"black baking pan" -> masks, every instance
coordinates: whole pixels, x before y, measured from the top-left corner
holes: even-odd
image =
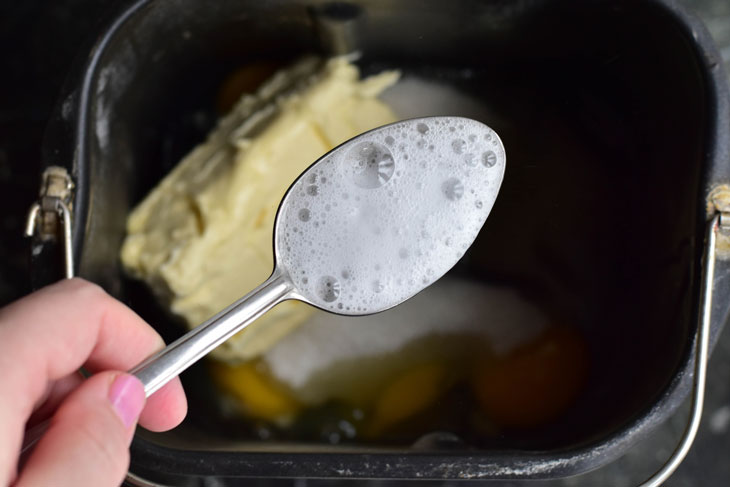
[[[147,481],[177,485],[231,485],[250,477],[481,479],[537,479],[575,475],[611,462],[672,414],[691,389],[694,338],[697,330],[706,200],[710,191],[730,176],[730,97],[717,53],[701,23],[669,0],[548,1],[540,0],[355,2],[142,0],[127,5],[109,23],[71,74],[48,129],[43,149],[43,165],[66,167],[74,182],[72,245],[77,275],[98,283],[139,312],[169,340],[183,332],[157,306],[143,287],[125,277],[118,258],[128,212],[190,148],[203,140],[216,121],[215,94],[226,75],[245,63],[267,59],[284,63],[305,54],[331,55],[358,49],[364,74],[395,67],[410,75],[445,82],[490,106],[495,118],[487,121],[503,137],[509,164],[501,192],[485,230],[495,237],[480,239],[472,251],[480,265],[459,270],[480,280],[529,283],[531,290],[579,326],[588,339],[592,364],[587,388],[572,409],[550,425],[469,444],[422,446],[339,446],[302,442],[276,443],[247,438],[232,439],[210,408],[204,370],[196,366],[182,376],[191,402],[189,417],[179,429],[163,434],[138,433],[133,442],[131,472]],[[38,286],[61,277],[58,245],[35,240],[33,278]],[[718,262],[711,342],[724,326],[730,307],[727,264]]]

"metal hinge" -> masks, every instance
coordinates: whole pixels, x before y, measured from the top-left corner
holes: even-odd
[[[730,212],[726,211],[720,211],[718,221],[719,231],[720,231],[726,234],[730,234]]]
[[[39,200],[31,206],[26,222],[25,235],[30,238],[35,235],[44,242],[57,240],[62,230],[65,259],[65,273],[67,278],[72,278],[74,274],[74,262],[71,239],[72,223],[71,208],[72,210],[74,183],[66,169],[58,166],[50,166],[43,172]]]

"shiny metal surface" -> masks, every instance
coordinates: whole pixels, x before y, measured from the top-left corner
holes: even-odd
[[[65,276],[68,280],[74,277],[74,260],[72,244],[72,220],[71,213],[67,205],[63,201],[59,200],[57,202],[57,210],[63,218],[63,239],[65,262]]]
[[[34,233],[37,222],[38,215],[40,211],[40,204],[36,202],[31,207],[28,213],[24,234],[27,237],[32,237]]]
[[[66,278],[70,279],[74,277],[74,259],[72,245],[72,220],[71,213],[67,205],[62,200],[55,200],[56,210],[62,219],[63,225],[64,264]],[[31,207],[28,214],[24,233],[26,237],[33,237],[36,227],[38,223],[38,217],[42,210],[41,205],[36,202]]]
[[[40,195],[38,201],[32,204],[27,216],[24,232],[25,237],[32,237],[37,233],[42,240],[57,240],[59,231],[59,217],[63,235],[64,259],[65,278],[69,279],[74,277],[75,264],[72,243],[72,232],[73,228],[72,215],[70,207],[73,201],[73,196],[74,183],[66,169],[56,166],[50,166],[42,175]]]
[[[691,447],[697,434],[702,417],[709,352],[715,263],[716,235],[720,228],[721,214],[716,214],[709,223],[706,236],[703,272],[703,282],[701,292],[701,321],[696,338],[695,366],[694,371],[692,400],[689,421],[679,444],[671,456],[659,471],[640,485],[639,487],[657,487],[663,484],[676,470],[685,458]]]
[[[265,282],[238,301],[183,336],[156,354],[148,358],[130,371],[144,383],[146,396],[151,395],[165,384],[233,335],[240,331],[277,304],[287,299],[293,289],[288,279],[276,269]]]

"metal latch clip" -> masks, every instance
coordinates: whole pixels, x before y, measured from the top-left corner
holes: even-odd
[[[57,240],[59,231],[59,219],[63,228],[63,242],[65,258],[65,276],[70,279],[74,276],[74,262],[71,238],[72,224],[71,209],[72,205],[74,184],[66,169],[58,166],[50,166],[43,173],[39,200],[32,205],[28,214],[25,230],[25,236],[30,237],[37,234],[42,241]]]

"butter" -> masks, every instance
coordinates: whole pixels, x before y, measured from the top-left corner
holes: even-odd
[[[129,273],[147,282],[169,305],[170,310],[183,318],[190,327],[196,326],[253,289],[267,278],[273,267],[273,223],[280,200],[296,177],[322,155],[353,136],[381,125],[396,121],[396,115],[377,96],[398,80],[398,72],[386,72],[360,81],[358,69],[343,58],[330,60],[319,73],[302,88],[282,97],[272,96],[278,85],[286,84],[287,78],[308,69],[301,65],[279,73],[253,96],[245,96],[204,143],[193,150],[132,212],[127,223],[127,236],[121,251],[122,262]],[[227,341],[214,352],[218,358],[230,361],[248,360],[265,352],[310,315],[311,307],[297,302],[285,302],[272,309],[252,326]],[[274,99],[265,109],[249,114],[257,99],[268,97]],[[264,121],[253,130],[248,129],[258,117]]]

